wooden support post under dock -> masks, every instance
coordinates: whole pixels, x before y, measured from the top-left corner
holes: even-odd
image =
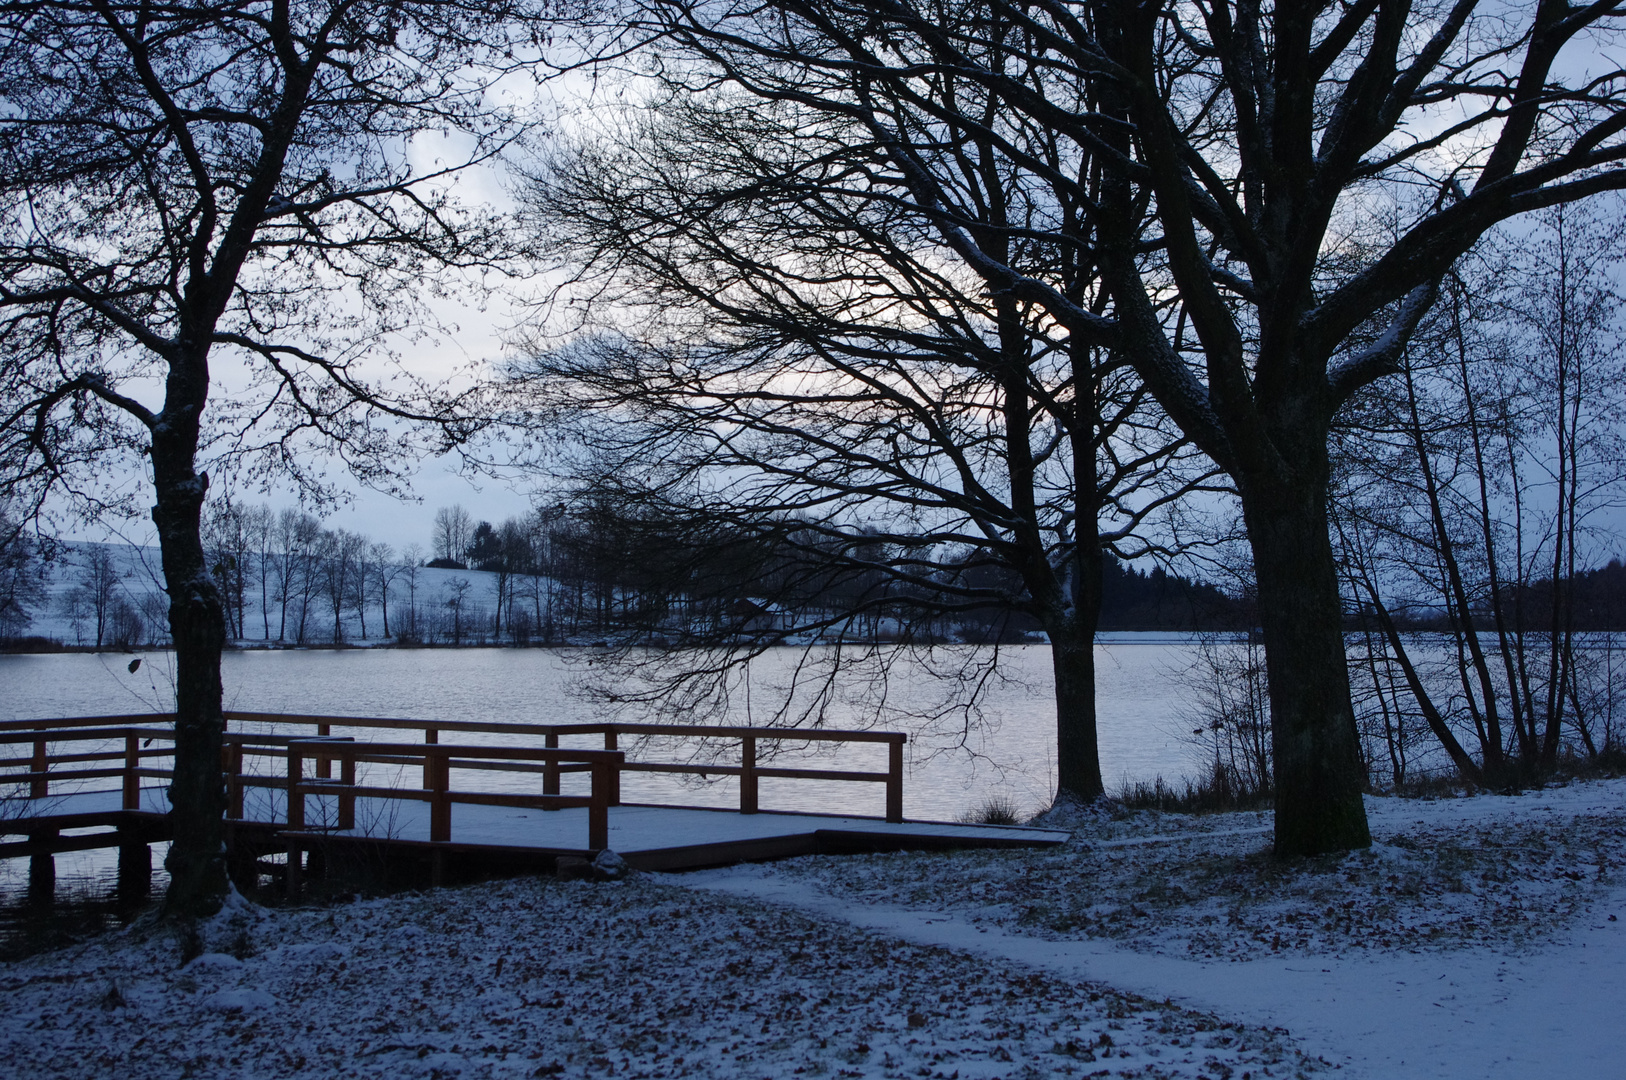
[[[290,832],[303,831],[305,823],[305,799],[300,787],[302,781],[303,763],[302,751],[296,744],[290,743],[287,752],[287,769],[286,820]],[[303,854],[299,841],[291,839],[288,846],[285,881],[287,893],[291,897],[297,896],[303,884]]]
[[[429,753],[426,767],[431,775],[431,815],[430,838],[432,842],[449,842],[451,838],[451,803],[449,798],[450,784],[450,752],[442,751]]]
[[[133,732],[125,737],[125,750],[124,773],[122,780],[122,808],[126,811],[134,811],[139,809],[140,797],[140,749],[139,736]]]
[[[49,781],[47,775],[49,764],[47,739],[42,735],[33,741],[31,770],[32,776],[30,784],[30,798],[43,799],[47,797],[49,789]]]
[[[152,854],[150,845],[136,840],[121,830],[120,844],[118,850],[118,877],[117,892],[120,903],[133,903],[143,900],[150,894],[152,873]]]
[[[591,801],[589,807],[589,827],[588,846],[594,853],[608,848],[608,824],[609,794],[618,771],[612,763],[594,763],[591,768]]]
[[[433,787],[432,767],[430,760],[426,758],[423,770],[423,789],[428,790]],[[434,728],[426,728],[424,732],[424,739],[425,745],[434,745],[438,743],[438,730]]]
[[[39,851],[30,856],[28,895],[29,905],[38,908],[49,908],[54,900],[56,877],[54,855],[48,851]],[[29,842],[48,845],[54,843],[59,837],[59,830],[49,829],[29,834]]]

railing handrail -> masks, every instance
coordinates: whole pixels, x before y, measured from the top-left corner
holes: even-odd
[[[174,724],[174,713],[145,713],[59,718],[44,718],[4,721],[0,721],[0,732],[43,730],[91,726],[116,727],[141,726],[152,724]],[[50,725],[41,729],[40,725]]]
[[[779,741],[906,743],[907,733],[861,730],[817,728],[811,729],[756,726],[612,722],[544,724],[524,722],[432,720],[329,715],[265,713],[224,710],[223,717],[229,721],[395,729],[555,735],[675,735],[730,738],[750,737]],[[147,725],[173,724],[173,714],[154,713],[0,721],[0,742],[28,741],[40,734],[56,734],[68,729],[103,727],[108,733],[77,730],[52,741],[65,741],[69,738],[115,737],[134,727],[146,735],[173,735],[162,728]]]
[[[12,744],[29,743],[42,740],[53,743],[102,740],[127,737],[133,734],[138,737],[162,739],[173,742],[173,730],[158,728],[148,728],[126,725],[86,729],[76,728],[65,731],[49,728],[17,729],[0,731],[0,744]]]
[[[329,738],[295,739],[289,742],[289,748],[309,749],[304,757],[326,757],[365,756],[375,754],[416,758],[437,756],[517,760],[572,762],[618,762],[624,760],[624,752],[616,751],[564,748],[487,746],[456,744],[380,743]]]
[[[907,741],[907,733],[817,728],[812,729],[756,726],[717,726],[697,724],[644,724],[616,721],[558,724],[492,721],[436,720],[327,715],[266,713],[225,710],[224,715],[228,721],[425,730],[549,735],[686,735],[730,738],[751,737],[784,741],[830,741],[841,742],[902,743]]]
[[[560,772],[593,771],[595,786],[601,765],[608,772],[608,805],[618,805],[621,772],[708,773],[739,776],[741,813],[758,812],[759,779],[770,778],[876,782],[885,783],[886,821],[901,822],[904,733],[727,725],[602,723],[543,724],[265,713],[224,710],[227,722],[315,726],[315,736],[223,732],[224,766],[237,779],[243,754],[257,747],[281,748],[261,755],[294,758],[293,748],[308,749],[317,762],[386,756],[424,763],[426,789],[433,773],[444,770],[453,757],[474,761],[542,762],[546,770],[544,795],[557,795]],[[131,779],[137,779],[141,755],[134,748],[137,739],[173,741],[173,735],[157,725],[170,717],[157,713],[0,722],[0,744],[33,743],[32,768],[22,778],[31,784],[31,796],[45,796],[50,778],[73,779],[72,773],[49,774],[48,744],[123,738],[127,745],[127,804]],[[834,742],[887,744],[888,766],[886,773],[841,769],[782,768],[760,764],[757,740],[777,742]],[[740,764],[664,762],[627,762],[618,745],[620,736],[670,736],[740,740]],[[439,743],[441,731],[544,736],[548,744],[545,748],[503,747]],[[363,743],[330,735],[333,727],[423,731],[424,743]],[[558,739],[567,735],[601,736],[603,751],[559,748]]]
[[[564,750],[558,748],[482,747],[430,744],[374,744],[350,741],[296,740],[288,744],[286,775],[286,822],[290,834],[305,831],[305,797],[314,793],[337,795],[339,802],[338,828],[342,831],[355,827],[355,798],[364,791],[375,797],[398,800],[427,801],[430,805],[430,843],[451,843],[451,808],[454,803],[472,803],[586,806],[588,810],[588,849],[599,850],[608,847],[608,808],[619,803],[617,773],[624,760],[624,752]],[[590,765],[590,794],[585,800],[548,791],[539,794],[453,792],[449,781],[453,758],[457,756],[539,761],[557,765],[562,758],[573,757]],[[358,784],[355,764],[374,753],[423,760],[425,781],[421,790],[394,788],[371,789]],[[339,760],[343,773],[337,783],[329,777],[304,778],[304,758]]]

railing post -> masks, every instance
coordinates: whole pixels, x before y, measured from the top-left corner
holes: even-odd
[[[303,755],[297,744],[290,742],[288,747],[286,792],[286,820],[289,830],[303,830],[305,825],[304,798],[302,787]]]
[[[330,779],[332,774],[331,767],[331,758],[325,755],[317,755],[314,774],[317,779]],[[322,739],[331,735],[331,724],[317,724],[317,736]]]
[[[48,759],[47,750],[48,746],[46,737],[42,734],[33,741],[31,771],[35,774],[30,783],[30,797],[38,799],[48,796]]]
[[[622,759],[618,758],[610,768],[610,776],[607,792],[608,806],[619,806],[621,802],[620,782],[621,778],[620,763]],[[605,727],[604,750],[613,752],[618,750],[617,731],[613,725]]]
[[[741,737],[740,810],[742,814],[753,814],[758,812],[758,777],[756,771],[756,737],[751,735]]]
[[[122,808],[127,811],[139,810],[139,779],[138,771],[140,759],[139,736],[132,732],[127,732],[125,740],[125,751],[124,774],[122,780]]]
[[[302,790],[302,754],[295,743],[290,742],[288,746],[286,791],[286,818],[289,831],[304,830],[304,795]],[[297,838],[289,837],[285,881],[288,896],[296,897],[302,885],[303,867],[303,850]]]
[[[593,762],[591,769],[590,803],[588,810],[588,848],[595,852],[608,848],[608,814],[610,789],[616,769],[615,761]]]
[[[560,770],[557,758],[544,762],[543,783],[543,794],[556,796],[560,794]],[[559,745],[559,737],[557,733],[550,731],[545,737],[545,747],[550,750],[557,750]],[[547,805],[544,809],[555,810],[557,806]]]
[[[353,751],[347,751],[341,755],[341,783],[343,787],[339,796],[338,829],[343,830],[352,830],[355,826],[355,805],[356,761]]]
[[[434,780],[431,763],[433,758],[426,752],[423,783],[424,789],[432,789],[434,785]],[[438,744],[438,729],[432,728],[425,728],[425,746],[432,746]]]
[[[449,752],[428,750],[427,767],[431,774],[431,842],[448,842],[451,838],[451,806],[449,798]]]
[[[886,821],[892,823],[901,823],[903,819],[903,753],[905,737],[900,735],[889,743],[889,765],[886,786]]]
[[[243,767],[244,757],[244,748],[241,742],[233,741],[229,746],[229,765],[227,777],[229,805],[227,817],[239,820],[243,819],[244,805]]]

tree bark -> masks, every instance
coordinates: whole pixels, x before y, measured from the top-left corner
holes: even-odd
[[[204,917],[217,912],[227,891],[224,824],[227,801],[221,768],[224,722],[220,656],[226,639],[225,610],[218,587],[208,569],[200,536],[202,508],[208,485],[207,475],[195,471],[198,422],[207,388],[206,368],[201,364],[172,366],[167,405],[152,433],[152,455],[156,500],[153,510],[169,601],[169,621],[176,661],[176,703],[174,769],[169,794],[172,843],[164,864],[171,880],[163,905],[166,916],[187,918]]]
[[[1057,775],[1058,797],[1067,797],[1089,803],[1105,792],[1099,762],[1094,676],[1095,672],[1093,635],[1070,633],[1058,635],[1050,634],[1055,685],[1055,701],[1057,713]]]
[[[1370,846],[1371,839],[1362,800],[1365,777],[1361,763],[1348,679],[1336,566],[1329,536],[1326,496],[1327,462],[1324,437],[1302,442],[1307,460],[1288,477],[1245,477],[1239,487],[1254,558],[1272,711],[1272,740],[1275,795],[1275,848],[1279,856],[1303,856]]]
[[[1062,584],[1070,601],[1069,608],[1048,621],[1047,629],[1051,642],[1057,716],[1058,796],[1066,795],[1087,803],[1106,793],[1100,767],[1094,648],[1101,610],[1105,559],[1099,528],[1099,496],[1093,444],[1094,426],[1076,425],[1074,431],[1076,503],[1080,510],[1067,574]]]

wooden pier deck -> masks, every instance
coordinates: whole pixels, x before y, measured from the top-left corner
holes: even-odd
[[[1053,845],[1067,838],[1054,830],[903,820],[902,733],[681,725],[484,723],[230,712],[222,762],[229,840],[238,873],[256,873],[267,858],[280,861],[290,890],[346,854],[425,866],[432,878],[550,867],[558,858],[613,850],[637,869],[670,871],[811,853]],[[26,839],[0,843],[0,857],[45,857],[63,851],[116,846],[124,853],[169,836],[164,789],[173,750],[168,716],[137,715],[0,722],[0,790],[16,791],[0,815],[0,832]],[[763,809],[762,780],[872,784],[885,790],[882,816]],[[650,776],[724,778],[738,788],[738,807],[622,802],[622,781]],[[798,742],[851,754],[868,744],[886,753],[885,768],[807,767],[774,751]],[[443,732],[471,741],[443,744]]]

